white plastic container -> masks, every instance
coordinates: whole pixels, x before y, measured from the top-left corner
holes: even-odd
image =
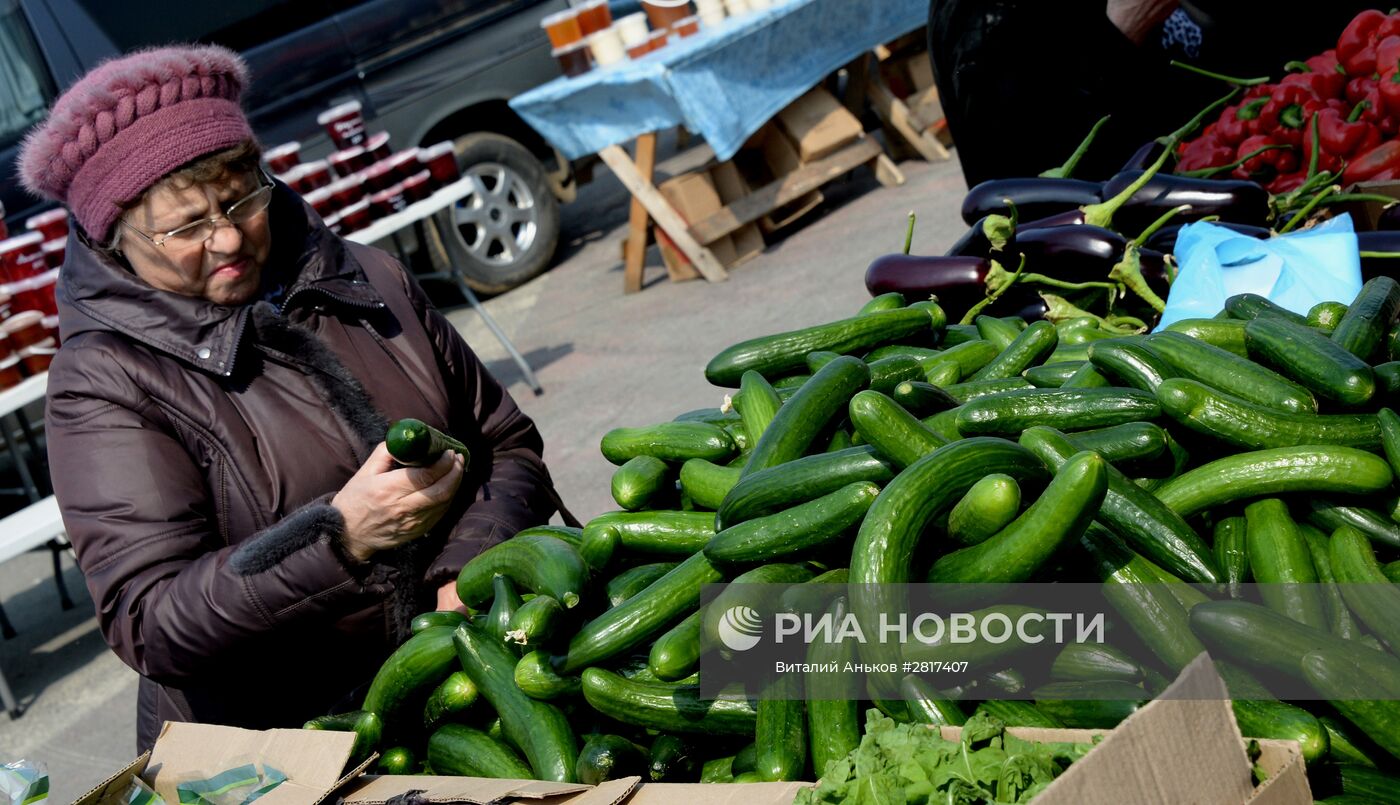
[[[714,28],[719,26],[724,22],[725,14],[723,0],[695,0],[697,14],[706,28]]]
[[[620,38],[620,46],[625,55],[625,49],[639,45],[646,41],[650,33],[646,14],[638,12],[618,19],[613,26]],[[597,56],[595,49],[595,61]]]
[[[728,16],[733,17],[743,16],[751,11],[748,0],[724,0],[724,2]]]
[[[619,27],[615,25],[591,35],[587,40],[596,66],[603,67],[623,61],[627,58],[624,44],[619,32]]]

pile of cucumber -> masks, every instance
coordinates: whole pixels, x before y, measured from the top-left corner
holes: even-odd
[[[811,780],[858,745],[864,707],[876,706],[896,720],[959,724],[977,706],[1015,725],[1112,727],[1205,649],[1220,662],[1245,736],[1298,740],[1320,791],[1332,781],[1348,793],[1400,790],[1388,775],[1400,756],[1400,591],[1393,584],[1400,545],[1400,419],[1385,406],[1400,400],[1400,285],[1384,277],[1368,282],[1352,304],[1326,303],[1303,317],[1248,295],[1232,298],[1218,317],[1178,322],[1160,333],[1125,336],[1101,331],[1093,318],[1049,322],[980,317],[974,325],[949,325],[941,307],[888,294],[874,298],[852,318],[735,344],[708,363],[706,378],[729,391],[721,407],[692,411],[666,423],[614,430],[601,439],[619,509],[577,528],[534,527],[482,553],[462,570],[457,589],[474,614],[427,613],[414,622],[415,634],[384,664],[360,711],[307,725],[358,732],[362,751],[380,750],[380,770],[590,782],[636,774],[658,782]],[[1030,701],[986,701],[964,690],[960,699],[911,674],[894,697],[835,701],[769,698],[707,701],[699,697],[697,669],[708,613],[699,609],[701,585],[720,582],[852,583],[832,609],[873,607],[856,584],[1013,581],[1102,581],[1122,633],[1150,649],[1150,663],[1108,646],[1067,645]],[[1308,681],[1321,700],[1297,704],[1276,700],[1256,676],[1265,670]],[[1252,603],[1232,597],[1249,581],[1313,583]],[[1027,685],[1020,672],[989,666],[987,687]],[[1083,691],[1113,689],[1113,702],[1082,702]]]

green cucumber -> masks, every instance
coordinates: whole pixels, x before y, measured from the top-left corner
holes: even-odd
[[[1382,347],[1400,311],[1400,285],[1390,276],[1378,276],[1367,281],[1350,305],[1332,333],[1331,338],[1335,343],[1360,360],[1367,363],[1380,359],[1383,352]]]
[[[693,782],[699,766],[692,742],[678,736],[661,733],[653,742],[648,759],[648,777],[653,782]]]
[[[966,716],[957,704],[917,675],[909,674],[901,681],[901,692],[910,714],[915,722],[938,726],[961,726],[966,723]]]
[[[708,363],[705,370],[706,379],[712,384],[727,387],[738,387],[744,371],[755,370],[769,378],[776,378],[791,370],[804,368],[807,354],[816,351],[833,351],[843,355],[863,351],[883,343],[900,340],[918,333],[940,332],[946,319],[941,313],[922,308],[906,308],[868,314],[817,326],[748,340],[724,349]]]
[[[862,359],[869,363],[874,362],[881,359],[897,355],[909,356],[924,361],[931,359],[941,354],[941,350],[932,348],[912,346],[901,344],[889,344],[877,348],[865,354]]]
[[[1152,461],[1167,453],[1169,437],[1162,428],[1150,422],[1134,422],[1110,427],[1066,434],[1066,438],[1076,450],[1088,450],[1097,453],[1113,465]]]
[[[889,292],[875,296],[861,307],[857,315],[863,315],[897,309],[905,307],[907,303],[903,294],[898,292]]]
[[[1080,729],[1112,729],[1143,706],[1150,697],[1144,689],[1131,683],[1114,680],[1096,680],[1088,682],[1076,681],[1051,682],[1034,690],[1035,708],[1055,718],[1069,728]]]
[[[1161,502],[1181,516],[1189,517],[1201,511],[1239,499],[1299,492],[1341,492],[1351,494],[1363,494],[1382,491],[1390,486],[1394,477],[1387,463],[1381,458],[1354,448],[1337,446],[1295,446],[1254,451],[1221,458],[1191,470],[1164,485],[1156,493]]]
[[[1396,618],[1400,610],[1400,589],[1386,577],[1376,559],[1370,542],[1361,532],[1348,526],[1342,526],[1332,535],[1329,556],[1331,567],[1347,605],[1363,624],[1394,651],[1400,649],[1400,621]]]
[[[957,362],[949,361],[936,364],[925,372],[925,381],[932,386],[943,388],[957,384],[962,376],[961,368]],[[1396,385],[1400,385],[1399,380]]]
[[[849,568],[835,568],[816,575],[802,585],[794,585],[782,594],[779,605],[783,612],[807,612],[821,609],[831,599],[829,589],[813,585],[825,585],[832,584],[847,585],[849,581]]]
[[[452,627],[432,627],[412,636],[390,655],[381,666],[372,681],[360,709],[377,714],[391,733],[407,722],[410,711],[415,720],[428,696],[455,669]]]
[[[1050,633],[1051,628],[1043,618],[1045,610],[1012,604],[999,604],[968,613],[977,630],[972,640],[954,642],[949,634],[934,643],[917,640],[906,642],[902,647],[902,659],[907,662],[922,663],[965,664],[965,679],[995,672],[1006,668],[1025,652],[1033,652]],[[1013,638],[995,641],[986,638],[982,628],[992,622],[1002,623],[1007,620],[1024,628]],[[1033,620],[1032,615],[1041,617]]]
[[[580,783],[595,786],[605,781],[644,774],[649,761],[641,749],[625,738],[610,734],[596,734],[588,737],[580,751],[576,765],[576,777]]]
[[[732,783],[734,777],[732,766],[734,755],[706,760],[702,767],[699,782],[707,784],[724,783]]]
[[[757,754],[757,748],[756,743],[751,742],[743,747],[736,754],[732,766],[733,773],[737,775],[754,772]]]
[[[686,557],[701,549],[714,534],[714,516],[709,512],[651,511],[647,512],[614,512],[602,514],[589,521],[585,527],[585,540],[592,533],[603,528],[611,528],[618,533],[618,547],[631,554],[655,557]]]
[[[1034,365],[1041,363],[1058,345],[1058,337],[1054,325],[1047,321],[1037,321],[1016,335],[1014,340],[1002,349],[1001,353],[972,376],[972,380],[989,380],[1019,377],[1023,371]]]
[[[1240,598],[1242,585],[1251,579],[1245,517],[1239,516],[1222,517],[1216,521],[1213,528],[1213,548],[1217,564],[1223,573],[1223,581],[1227,584],[1231,597]]]
[[[568,652],[557,670],[563,674],[569,674],[640,645],[681,616],[698,607],[701,585],[719,582],[724,576],[702,553],[696,553],[641,592],[605,612],[582,627],[569,643]]]
[[[412,620],[410,629],[413,634],[417,634],[429,628],[440,626],[454,627],[467,620],[467,616],[459,612],[453,611],[435,611],[421,613]]]
[[[1389,404],[1394,404],[1400,394],[1400,360],[1392,360],[1372,367],[1377,383],[1377,398],[1385,401]]]
[[[748,371],[741,378],[739,393],[733,397],[733,406],[740,414],[750,446],[757,444],[763,433],[776,415],[782,404],[782,399],[778,393],[759,372]]]
[[[1400,758],[1400,701],[1393,699],[1377,699],[1374,683],[1349,665],[1348,658],[1339,651],[1312,651],[1302,658],[1301,667],[1309,683],[1321,694],[1326,697],[1339,712],[1394,758]]]
[[[945,386],[944,390],[960,404],[983,397],[1008,391],[1033,388],[1025,379],[1017,377],[1000,379],[970,381]]]
[[[1317,575],[1306,540],[1290,516],[1284,502],[1277,498],[1263,498],[1252,502],[1245,507],[1247,546],[1251,571],[1259,587],[1260,597],[1269,608],[1308,626],[1318,629],[1326,629],[1328,625]]]
[[[1380,429],[1383,452],[1393,471],[1400,472],[1400,416],[1388,408],[1382,408],[1376,415]]]
[[[1333,333],[1348,310],[1347,306],[1339,302],[1331,301],[1323,301],[1316,304],[1310,309],[1306,316],[1306,324],[1311,327],[1315,327],[1328,333]]]
[[[911,356],[894,355],[868,363],[871,377],[868,387],[886,394],[891,393],[895,387],[904,382],[925,381],[926,375],[919,360]]]
[[[651,648],[648,659],[648,667],[659,681],[674,682],[693,674],[698,666],[701,650],[701,636],[703,613],[698,611],[691,614],[655,640]]]
[[[1209,549],[1184,518],[1173,512],[1156,496],[1138,486],[1111,465],[1107,470],[1108,486],[1098,517],[1125,539],[1132,548],[1178,577],[1192,582],[1213,583],[1220,581],[1220,572]],[[1050,428],[1036,426],[1023,431],[1020,441],[1050,467],[1060,467],[1076,451],[1066,436]]]
[[[502,645],[468,623],[457,627],[453,635],[458,661],[501,719],[503,734],[509,743],[521,749],[536,779],[558,782],[574,782],[577,744],[568,720],[559,709],[548,703],[532,699],[517,687],[514,677],[517,658]],[[429,758],[434,770],[443,770]]]
[[[956,366],[959,379],[970,377],[997,357],[1000,351],[993,343],[983,340],[967,342],[947,348],[937,356],[922,362],[927,380],[935,385],[945,385],[939,381],[947,376],[944,372],[950,372],[945,367]]]
[[[528,527],[517,532],[512,538],[543,535],[550,536],[563,540],[577,549],[581,546],[582,538],[582,528],[560,525],[553,525],[548,524]]]
[[[1180,375],[1264,406],[1294,413],[1311,413],[1317,410],[1316,400],[1308,389],[1249,359],[1175,332],[1167,331],[1148,336],[1146,340],[1148,348],[1163,359]]]
[[[1161,413],[1156,399],[1147,393],[1131,389],[1111,388],[1107,389],[1025,389],[999,393],[967,402],[958,410],[957,427],[961,433],[972,435],[1003,434],[1018,434],[1035,425],[1043,425],[1065,430],[1085,430],[1156,418]]]
[[[757,703],[755,725],[755,743],[758,749],[754,768],[766,782],[793,781],[802,779],[807,764],[808,754],[807,720],[802,692],[802,676],[795,674],[782,674],[766,686]]]
[[[1144,343],[1124,340],[1116,340],[1112,342],[1092,345],[1089,350],[1090,362],[1103,375],[1119,384],[1151,393],[1155,393],[1159,385],[1165,380],[1178,376],[1178,372],[1167,362],[1149,350]]]
[[[626,724],[668,732],[747,736],[754,734],[757,711],[746,699],[700,699],[698,686],[638,682],[599,667],[589,667],[582,674],[583,694],[588,703],[601,714]]]
[[[301,728],[305,730],[321,730],[347,732],[354,732],[356,736],[352,746],[350,762],[357,765],[378,749],[385,730],[384,723],[377,713],[361,710],[347,713],[318,717],[305,722]]]
[[[1326,757],[1330,745],[1328,733],[1316,716],[1298,706],[1270,698],[1240,698],[1232,693],[1231,705],[1241,734],[1248,738],[1294,741],[1298,744],[1306,765],[1311,766],[1320,762]]]
[[[906,381],[896,385],[891,393],[892,398],[915,417],[921,418],[959,406],[958,400],[943,389],[930,383],[918,381]]]
[[[1045,364],[1061,362],[1075,362],[1082,363],[1088,361],[1089,344],[1068,345],[1061,342],[1059,347],[1046,358]]]
[[[1248,357],[1245,336],[1245,321],[1230,319],[1206,319],[1195,318],[1178,320],[1167,326],[1164,331],[1178,333],[1241,357]]]
[[[491,606],[486,615],[484,630],[498,640],[506,642],[511,620],[519,609],[525,604],[509,577],[502,575],[492,579],[493,594]]]
[[[1068,361],[1029,367],[1022,372],[1022,377],[1028,381],[1031,385],[1040,388],[1059,388],[1077,371],[1083,366],[1084,362],[1076,362]]]
[[[559,675],[553,669],[549,654],[538,649],[525,654],[515,666],[513,672],[513,678],[516,686],[530,698],[542,701],[546,701],[577,694],[581,686],[580,680],[576,677]]]
[[[843,356],[832,361],[815,374],[799,391],[782,406],[756,445],[743,469],[741,478],[801,457],[809,450],[816,438],[838,412],[844,411],[851,397],[870,382],[869,368],[858,358]]]
[[[947,531],[952,539],[965,545],[975,545],[992,537],[1013,522],[1020,511],[1021,495],[1019,486],[1012,477],[1001,474],[991,474],[976,482],[949,513]]]
[[[811,769],[819,780],[829,763],[844,758],[859,745],[861,734],[857,698],[850,680],[843,675],[810,670],[805,677],[807,729],[810,740]],[[837,668],[844,668],[845,663],[857,661],[854,643],[849,641],[832,642],[815,640],[808,645],[806,659],[810,667],[819,668],[831,663]],[[844,622],[847,612],[847,603],[845,597],[836,597],[824,611],[832,623]]]
[[[467,563],[458,576],[457,591],[461,600],[471,607],[483,603],[491,594],[491,579],[497,575],[506,575],[521,589],[554,597],[570,609],[577,605],[589,575],[588,566],[577,549],[563,540],[547,535],[515,537],[488,548]]]
[[[945,326],[941,342],[942,347],[947,348],[972,341],[981,340],[981,336],[974,324],[949,324]]]
[[[564,610],[561,604],[551,596],[537,595],[516,610],[509,620],[505,634],[506,641],[523,646],[535,646],[550,639],[558,629],[564,617]]]
[[[620,573],[607,582],[605,591],[611,607],[617,606],[643,590],[675,568],[680,563],[674,562],[662,562],[635,566]]]
[[[431,729],[443,721],[468,710],[479,699],[479,690],[465,672],[458,670],[451,673],[430,695],[424,707],[423,716],[424,726]]]
[[[1225,312],[1234,319],[1249,321],[1264,318],[1274,318],[1306,326],[1306,317],[1282,307],[1262,296],[1250,292],[1228,297],[1225,303]]]
[[[403,746],[398,746],[387,749],[382,752],[376,765],[375,773],[385,775],[408,775],[414,773],[417,763],[417,759],[412,750]]]
[[[1080,543],[1085,548],[1104,582],[1103,596],[1153,654],[1174,671],[1180,671],[1205,649],[1190,628],[1187,611],[1169,588],[1174,585],[1160,583],[1160,578],[1147,560],[1125,547],[1119,539],[1099,523],[1094,523],[1086,531]]]
[[[1372,397],[1376,389],[1374,373],[1366,362],[1349,352],[1341,343],[1305,326],[1270,317],[1263,317],[1250,322],[1246,327],[1246,344],[1251,355],[1274,367],[1281,373],[1323,397],[1350,406],[1362,405]]]
[[[400,465],[416,467],[424,467],[435,463],[444,452],[451,451],[461,455],[466,465],[470,464],[471,457],[469,449],[460,441],[417,419],[405,418],[391,424],[385,436],[385,443],[389,453]]]
[[[648,508],[671,486],[668,482],[668,466],[665,461],[650,455],[639,455],[628,460],[614,472],[611,481],[611,490],[613,498],[621,508],[632,511]]]
[[[783,584],[787,585],[802,584],[808,581],[815,575],[809,565],[792,563],[770,563],[755,567],[734,577],[704,608],[702,620],[702,646],[712,645],[720,631],[721,621],[731,609],[742,604],[757,608],[764,605],[772,591],[767,585]],[[723,645],[719,650],[726,658],[732,652]],[[758,586],[759,593],[752,592],[754,586]]]
[[[736,411],[725,411],[718,408],[702,408],[683,413],[673,419],[672,422],[700,422],[723,427],[739,423],[741,419]]]
[[[975,318],[974,323],[980,337],[993,345],[1000,351],[1004,351],[1021,334],[1022,330],[1014,325],[1002,319],[987,315],[980,315]]]
[[[1329,536],[1312,524],[1302,523],[1299,527],[1308,546],[1320,585],[1326,611],[1328,628],[1334,635],[1349,639],[1359,638],[1359,631],[1343,598],[1332,567],[1330,555],[1331,543]]]
[[[1328,534],[1343,526],[1350,526],[1360,531],[1373,541],[1395,548],[1400,546],[1400,528],[1394,520],[1372,509],[1340,504],[1334,500],[1318,496],[1308,496],[1300,502],[1306,511],[1305,519]]]
[[[817,498],[855,482],[866,481],[882,485],[894,478],[897,471],[896,466],[870,446],[866,445],[829,453],[808,456],[743,477],[728,493],[710,524],[712,537],[715,527],[723,528]]]
[[[1400,777],[1370,768],[1347,765],[1339,765],[1338,770],[1341,781],[1342,790],[1345,795],[1363,797],[1376,805],[1400,805]]]
[[[594,573],[604,570],[609,564],[621,545],[621,536],[619,528],[609,525],[602,525],[589,530],[585,529],[579,545],[579,555]]]
[[[531,767],[524,762],[515,751],[504,743],[479,730],[459,724],[447,724],[436,730],[427,742],[427,760],[434,773],[442,775],[527,780],[534,777]]]
[[[713,562],[727,564],[757,563],[799,554],[849,539],[849,531],[860,522],[881,490],[871,482],[857,482],[816,499],[768,516],[748,520],[717,533],[703,549],[705,555]]]
[[[1029,701],[1017,700],[986,700],[977,705],[976,712],[986,713],[1004,722],[1007,726],[1032,727],[1051,729],[1062,729],[1066,726],[1059,719],[1040,709]]]
[[[700,458],[717,462],[726,460],[736,453],[737,449],[730,434],[719,426],[701,422],[667,422],[644,427],[626,428],[615,428],[604,435],[601,442],[601,450],[604,457],[613,464],[621,465],[638,456],[651,456],[662,460],[682,462],[692,458]]]
[[[1362,734],[1353,726],[1330,716],[1318,716],[1319,721],[1327,732],[1329,749],[1329,758],[1333,763],[1374,768],[1385,763],[1382,753],[1375,747],[1373,742]]]
[[[948,442],[931,431],[918,419],[888,396],[872,389],[856,393],[850,400],[848,410],[851,423],[879,452],[898,466],[904,467]]]
[[[1392,561],[1382,567],[1383,574],[1393,583],[1400,584],[1400,561]]]
[[[1073,456],[1057,468],[1055,476],[1038,499],[1017,519],[997,534],[978,544],[946,554],[935,562],[928,576],[929,583],[993,583],[1026,581],[1064,544],[1079,537],[1098,512],[1107,490],[1107,462],[1095,453],[1082,452]]]
[[[823,453],[833,453],[853,446],[854,438],[853,434],[844,429],[838,428],[833,433]]]
[[[1110,387],[1114,385],[1090,363],[1085,363],[1077,372],[1059,387],[1063,389],[1102,388]]]
[[[1370,449],[1378,448],[1381,443],[1381,428],[1377,416],[1370,414],[1344,414],[1286,413],[1250,402],[1191,380],[1177,378],[1165,381],[1157,388],[1157,399],[1166,414],[1192,430],[1246,449],[1259,449],[1305,445],[1338,445]]]
[[[956,421],[961,405],[957,407],[944,411],[922,420],[924,425],[938,435],[950,442],[961,440],[964,436],[957,430]]]
[[[1050,678],[1057,681],[1073,681],[1084,682],[1096,680],[1112,680],[1134,684],[1141,684],[1146,676],[1141,665],[1120,649],[1108,644],[1070,642],[1055,656],[1050,671]]]

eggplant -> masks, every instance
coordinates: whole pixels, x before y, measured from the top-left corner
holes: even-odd
[[[970,227],[967,232],[946,251],[945,256],[991,257],[995,253],[1008,254],[1015,253],[1011,246],[1014,241],[1014,229],[1008,217],[997,214],[985,216]],[[990,228],[1000,238],[1005,240],[1005,248],[997,251],[988,232]]]
[[[1139,251],[1141,273],[1150,288],[1165,300],[1169,294],[1171,285],[1168,277],[1166,254],[1160,251],[1144,248]]]
[[[1150,237],[1144,245],[1148,248],[1167,253],[1174,253],[1177,236],[1186,224],[1178,223],[1164,226]],[[1237,233],[1258,239],[1266,239],[1272,236],[1272,231],[1265,227],[1225,222],[1221,221],[1214,223]]]
[[[1026,271],[1041,274],[1069,282],[1105,281],[1114,265],[1122,259],[1128,241],[1122,235],[1101,227],[1082,224],[1077,225],[1018,230],[1015,251],[1026,255]]]
[[[1367,231],[1356,233],[1360,252],[1400,253],[1400,231]],[[1400,279],[1400,257],[1362,257],[1360,262],[1363,281],[1380,276],[1388,276]]]
[[[960,256],[918,256],[895,253],[880,257],[871,263],[865,274],[865,285],[872,296],[893,292],[903,293],[910,301],[936,296],[952,320],[956,320],[969,308],[986,297],[985,281],[992,262],[983,258]],[[999,315],[1019,315],[1032,319],[1041,317],[1045,309],[1043,301],[1030,287],[1011,287],[987,312]]]
[[[1014,203],[1019,220],[1032,220],[1076,209],[1102,200],[1100,183],[1071,179],[1043,178],[1024,178],[998,179],[985,181],[970,189],[964,199],[961,212],[964,221],[970,226],[989,214],[1011,215],[1011,208],[1007,201]]]
[[[1144,171],[1159,159],[1165,148],[1160,142],[1153,140],[1141,146],[1127,161],[1120,171]]]
[[[1383,209],[1378,217],[1376,225],[1376,230],[1393,231],[1400,230],[1400,204],[1393,204]]]
[[[1219,216],[1222,221],[1257,226],[1267,226],[1269,214],[1269,194],[1262,186],[1254,182],[1239,180],[1216,180],[1159,174],[1154,176],[1114,214],[1114,224],[1119,230],[1134,234],[1143,231],[1164,214],[1177,207],[1185,205],[1189,207],[1172,220],[1177,223],[1188,223],[1209,216]],[[1123,171],[1103,185],[1104,198],[1112,198],[1127,188],[1141,175],[1142,171]]]

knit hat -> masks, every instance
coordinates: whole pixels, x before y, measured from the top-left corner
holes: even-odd
[[[138,51],[102,64],[80,79],[56,101],[46,121],[27,135],[19,159],[20,180],[31,193],[65,204],[91,238],[104,243],[124,205],[130,204],[169,173],[198,158],[252,139],[252,131],[238,101],[249,79],[247,66],[236,53],[219,46],[174,46]]]

